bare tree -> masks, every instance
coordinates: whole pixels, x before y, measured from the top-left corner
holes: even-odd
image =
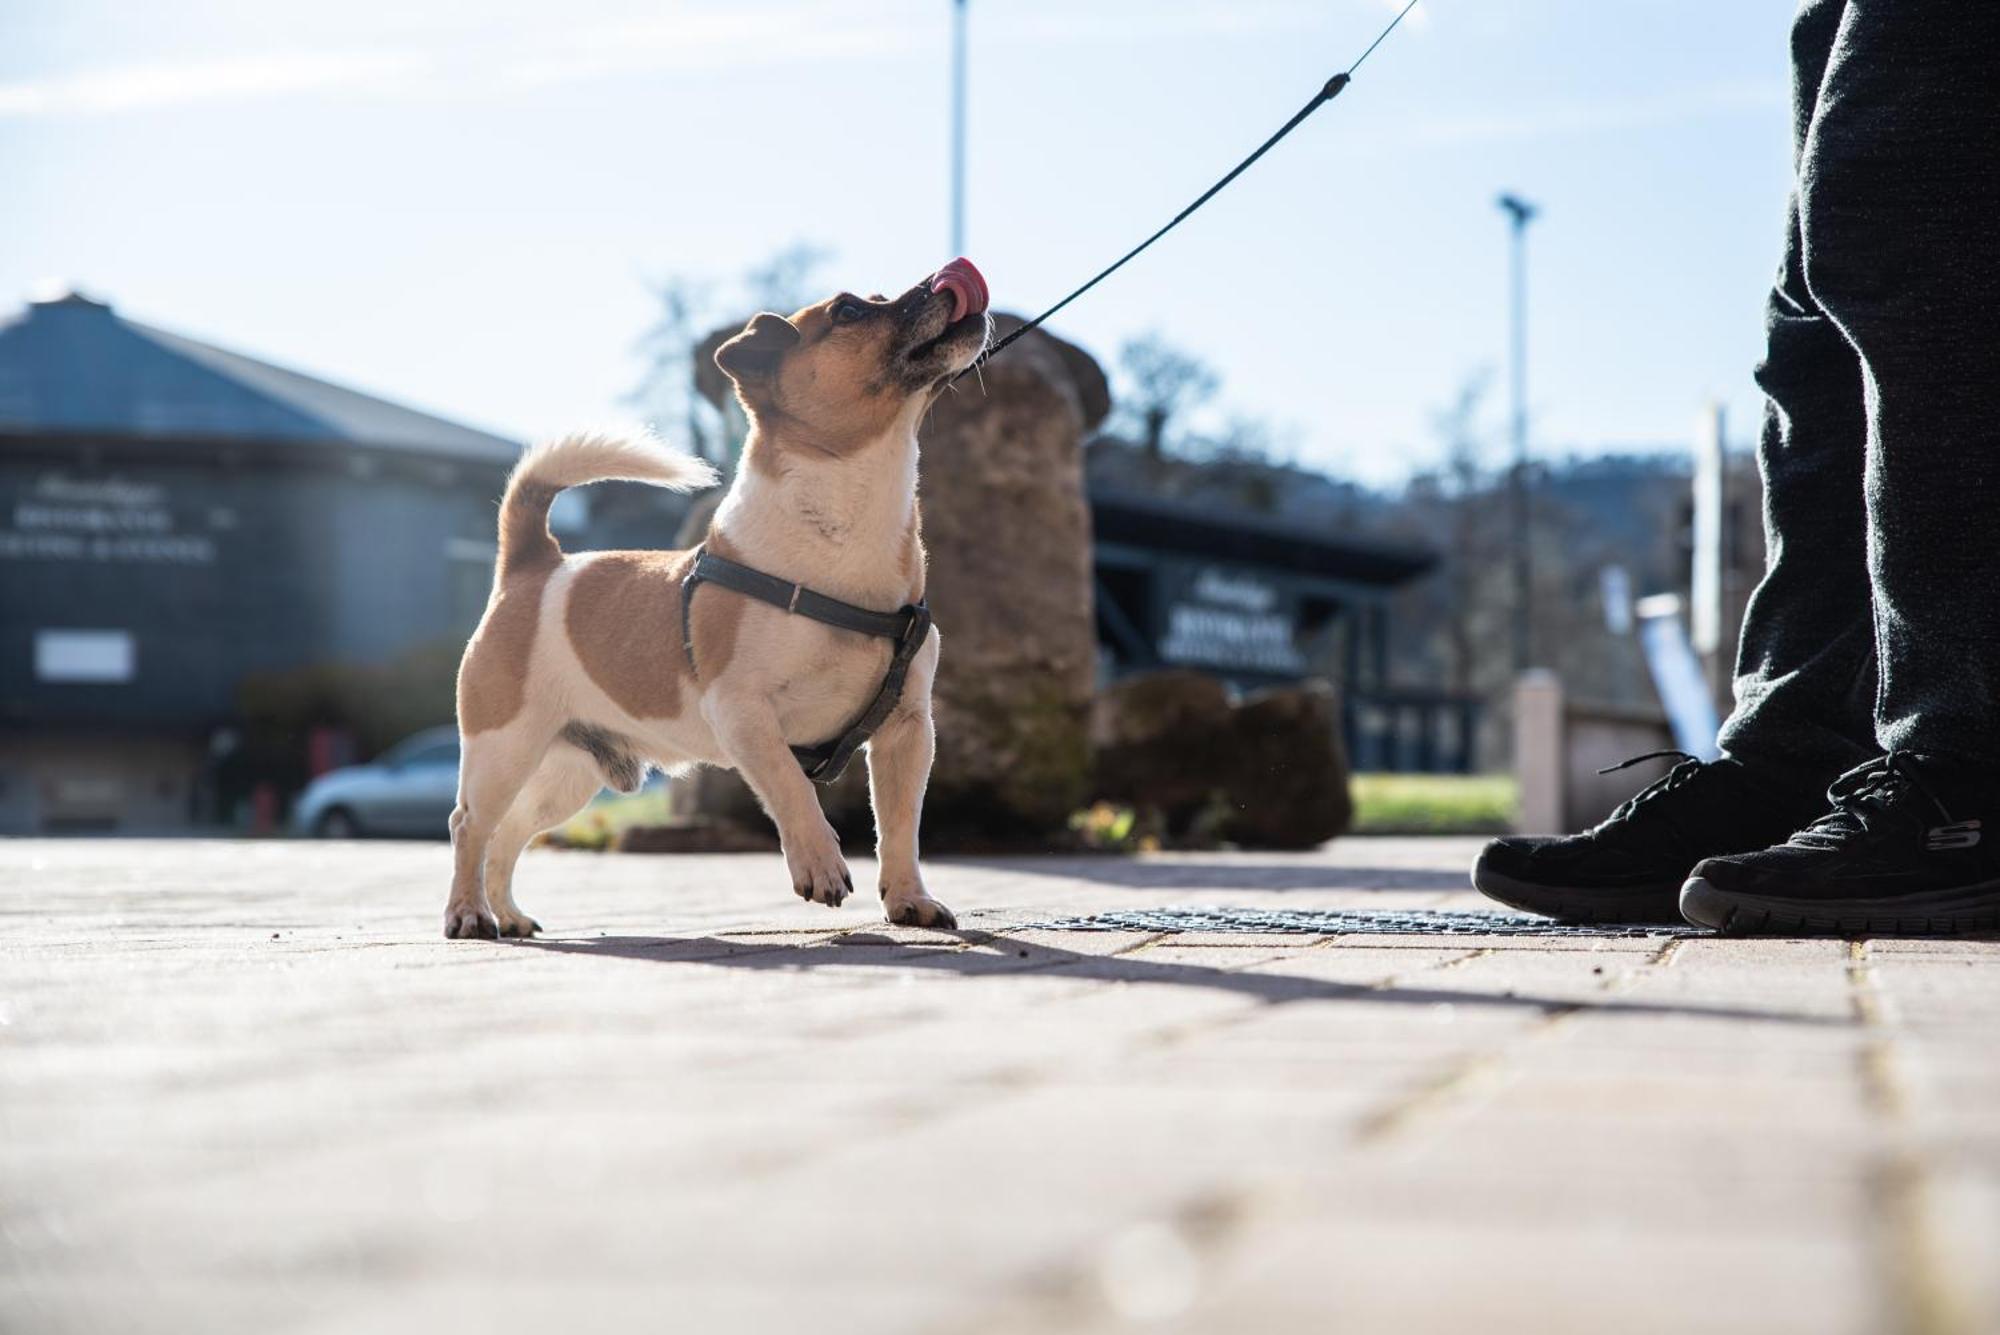
[[[665,436],[681,435],[685,449],[727,467],[732,448],[724,418],[696,388],[694,357],[702,342],[715,328],[761,310],[794,311],[811,300],[813,282],[833,252],[805,242],[795,242],[745,271],[731,296],[718,297],[714,283],[677,274],[651,284],[657,316],[637,344],[645,366],[638,383],[624,400],[645,415]]]
[[[1497,435],[1487,404],[1487,377],[1475,375],[1432,420],[1445,457],[1437,467],[1413,478],[1391,516],[1391,531],[1438,552],[1436,574],[1400,589],[1392,625],[1397,663],[1406,676],[1486,701],[1479,751],[1490,762],[1509,755],[1513,685],[1512,625],[1517,595],[1508,558],[1517,535],[1505,470],[1490,467]],[[1606,626],[1600,590],[1601,571],[1610,563],[1627,567],[1644,587],[1660,587],[1657,570],[1675,565],[1659,548],[1670,541],[1685,484],[1674,466],[1636,459],[1573,459],[1542,464],[1528,518],[1535,582],[1532,594],[1535,642],[1544,647],[1541,665],[1557,671],[1573,698],[1616,706],[1651,705],[1652,693],[1638,641]]]
[[[1120,349],[1119,361],[1127,392],[1121,396],[1121,411],[1135,417],[1147,455],[1157,459],[1163,455],[1168,427],[1213,396],[1221,384],[1218,374],[1199,358],[1169,343],[1155,331],[1128,341]]]
[[[1486,480],[1480,462],[1486,443],[1479,432],[1479,418],[1490,377],[1484,371],[1467,376],[1451,406],[1434,415],[1434,429],[1446,448],[1446,460],[1437,478],[1442,493],[1443,585],[1449,689],[1462,693],[1474,690],[1479,646],[1478,618],[1483,601],[1481,579],[1490,573],[1492,551],[1497,541],[1494,506],[1484,493]]]
[[[1296,457],[1299,433],[1295,425],[1281,426],[1254,414],[1237,411],[1229,414],[1219,430],[1196,437],[1183,436],[1180,452],[1195,460],[1205,463],[1282,466],[1287,457]]]
[[[675,275],[652,285],[659,315],[641,337],[639,347],[646,363],[640,382],[626,401],[645,413],[657,426],[678,422],[685,434],[684,449],[720,463],[722,446],[714,409],[694,389],[692,355],[711,318],[711,285]]]

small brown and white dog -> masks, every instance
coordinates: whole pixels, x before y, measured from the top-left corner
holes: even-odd
[[[681,585],[695,552],[639,550],[565,555],[547,529],[547,511],[559,490],[599,480],[633,480],[686,491],[716,480],[708,464],[642,442],[578,434],[531,448],[513,472],[501,503],[496,576],[488,607],[463,656],[456,692],[462,751],[457,803],[450,819],[455,871],[443,921],[446,937],[528,937],[540,926],[516,905],[510,884],[519,854],[534,835],[568,819],[604,786],[633,790],[648,766],[728,765],[739,770],[775,821],[796,894],[837,907],[853,889],[848,867],[807,775],[789,748],[838,736],[877,693],[894,649],[889,641],[833,627],[720,587],[693,599],[684,651]],[[750,428],[737,475],[706,535],[708,551],[840,600],[883,611],[922,601],[926,575],[916,496],[919,422],[942,389],[977,358],[988,338],[984,280],[960,259],[895,299],[842,294],[786,317],[761,313],[714,355],[747,410]],[[900,702],[866,745],[884,903],[893,923],[955,927],[954,915],[926,892],[918,866],[918,821],[934,752],[930,696],[940,646],[933,632],[911,662]]]

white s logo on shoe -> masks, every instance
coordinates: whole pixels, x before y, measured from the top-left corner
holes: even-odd
[[[1981,837],[1981,821],[1973,820],[1931,828],[1928,832],[1926,843],[1926,851],[1938,851],[1969,848],[1979,844]]]

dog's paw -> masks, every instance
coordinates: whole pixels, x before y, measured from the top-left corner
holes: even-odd
[[[540,923],[518,910],[496,913],[499,936],[505,938],[528,938],[534,936],[542,930]]]
[[[913,895],[885,897],[885,911],[889,921],[897,925],[949,930],[957,928],[956,917],[946,905],[920,892]]]
[[[787,864],[792,877],[794,893],[807,900],[833,907],[839,907],[853,891],[852,877],[829,828],[812,846],[796,852],[789,846],[786,851]]]
[[[467,906],[452,905],[447,907],[444,919],[444,936],[450,939],[480,939],[497,940],[500,935],[500,925],[495,915],[486,909]]]

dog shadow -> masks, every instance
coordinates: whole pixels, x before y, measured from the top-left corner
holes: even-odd
[[[802,972],[828,968],[930,971],[969,978],[1038,978],[1052,976],[1106,983],[1199,988],[1241,996],[1272,1006],[1310,1001],[1359,1002],[1427,1007],[1449,1005],[1556,1015],[1575,1012],[1783,1023],[1810,1026],[1843,1026],[1847,1020],[1755,1008],[1651,1002],[1617,997],[1585,998],[1554,996],[1512,989],[1497,992],[1357,984],[1115,955],[1093,954],[971,930],[960,930],[914,941],[871,932],[856,932],[812,944],[712,937],[603,937],[575,940],[532,938],[501,943],[512,948],[566,956],[759,971]]]

